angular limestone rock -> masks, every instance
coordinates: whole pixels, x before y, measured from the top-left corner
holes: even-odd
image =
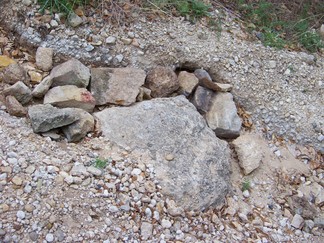
[[[1,78],[3,81],[4,82],[10,84],[14,84],[20,81],[28,85],[29,84],[29,80],[27,78],[27,73],[23,67],[19,64],[15,63],[9,65],[5,68],[4,69],[2,73]]]
[[[49,104],[44,105],[36,105],[29,107],[28,111],[28,115],[30,119],[32,127],[34,132],[38,133],[39,132],[46,132],[52,129],[62,127],[70,124],[78,120],[78,116],[77,115],[72,108],[66,108],[62,109],[56,108]]]
[[[34,88],[34,90],[32,92],[32,96],[38,98],[42,98],[47,92],[50,88],[52,84],[53,80],[50,75],[46,77]]]
[[[91,83],[90,88],[91,92],[96,100],[96,105],[113,104],[121,105],[126,106],[130,105],[136,102],[136,97],[139,95],[140,87],[144,84],[146,75],[144,70],[133,68],[92,68],[91,71]]]
[[[152,163],[164,195],[171,197],[177,205],[189,210],[203,210],[212,205],[218,205],[222,203],[229,189],[229,176],[230,170],[229,161],[230,157],[227,143],[217,138],[212,130],[207,126],[206,122],[193,105],[183,96],[179,96],[172,98],[163,98],[137,103],[130,107],[119,107],[109,108],[94,114],[98,119],[102,129],[102,134],[111,141],[123,146],[146,151],[149,150],[149,153],[152,158],[147,162]],[[166,159],[169,154],[173,154],[173,160]]]
[[[69,85],[73,85],[77,86],[81,88],[85,88],[88,86],[90,78],[90,72],[89,68],[84,65],[79,61],[75,59],[72,59],[59,65],[53,68],[50,74],[52,79],[53,79],[52,87],[58,86]]]
[[[223,138],[229,138],[229,139],[238,137],[240,134],[241,125],[242,123],[240,117],[238,116],[236,107],[231,93],[217,93],[211,100],[209,109],[205,116],[208,124],[211,129],[214,130],[217,136]]]
[[[26,108],[21,105],[14,96],[7,96],[5,102],[7,110],[9,114],[14,116],[21,117],[26,116],[27,112]]]
[[[181,71],[178,76],[178,78],[180,89],[180,93],[186,96],[189,96],[196,87],[197,86],[199,81],[195,74],[184,71]]]
[[[87,89],[83,88],[78,88],[77,86],[71,85],[67,85],[65,86],[61,86],[55,87],[49,90],[46,94],[44,98],[44,104],[51,104],[51,105],[63,108],[68,107],[79,108],[89,112],[92,112],[95,106],[95,100],[92,95]]]
[[[3,91],[3,95],[6,96],[10,96],[8,95],[14,96],[22,105],[26,104],[32,99],[32,95],[31,91],[23,82],[19,81],[20,82],[17,82],[13,85]]]

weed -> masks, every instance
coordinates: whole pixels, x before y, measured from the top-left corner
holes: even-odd
[[[45,9],[49,9],[51,12],[58,11],[56,12],[61,12],[63,13],[68,14],[77,6],[85,5],[88,1],[86,0],[38,0],[39,4],[40,3],[41,7],[40,11],[43,13],[44,13]]]
[[[103,169],[107,166],[107,162],[109,161],[103,159],[97,158],[96,159],[94,163],[94,166],[99,169]]]
[[[244,179],[242,183],[242,192],[247,191],[245,190],[250,190],[251,188],[251,184],[249,180],[248,179]]]

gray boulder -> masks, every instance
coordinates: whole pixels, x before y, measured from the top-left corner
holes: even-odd
[[[56,108],[49,104],[44,105],[36,105],[29,107],[28,111],[28,115],[30,119],[32,127],[34,132],[38,133],[39,132],[45,132],[50,130],[56,128],[62,127],[70,124],[78,120],[79,118],[73,108],[66,108],[62,109]]]
[[[140,87],[144,84],[146,75],[145,71],[140,69],[132,68],[92,68],[91,71],[91,82],[90,89],[93,95],[96,100],[96,105],[113,104],[122,105],[127,106],[131,104],[136,102],[136,98],[140,91]]]
[[[3,95],[5,96],[9,96],[9,95],[13,96],[23,105],[28,103],[32,98],[32,93],[30,89],[22,82],[20,80],[13,85],[7,88],[3,91]]]
[[[94,130],[94,119],[92,115],[85,111],[84,110],[75,108],[74,110],[78,118],[78,120],[71,124],[67,126],[62,128],[62,130],[66,137],[69,143],[70,142],[77,142],[81,140],[83,138],[90,132]]]
[[[129,146],[131,149],[148,150],[153,159],[148,162],[153,164],[158,179],[162,188],[162,192],[173,199],[178,205],[185,209],[192,210],[203,210],[212,205],[218,205],[222,203],[229,189],[229,178],[230,168],[229,161],[230,157],[227,143],[217,138],[213,132],[207,125],[205,121],[192,104],[183,96],[179,96],[172,98],[163,98],[140,102],[130,107],[119,107],[109,108],[94,114],[98,119],[101,126],[103,135],[112,141],[122,146]]]
[[[165,97],[171,94],[177,90],[178,90],[179,86],[179,82],[178,81],[177,76],[173,70],[169,67],[157,66],[159,67],[154,68],[148,72],[145,83],[146,87],[150,89],[153,92],[151,93],[152,97]]]
[[[51,105],[63,108],[68,107],[79,108],[89,112],[92,112],[95,106],[95,100],[92,95],[87,89],[83,88],[78,88],[77,86],[71,85],[64,85],[66,86],[61,86],[55,87],[49,90],[46,94],[44,98],[44,104],[51,104]]]
[[[240,117],[238,116],[236,107],[231,93],[218,93],[213,96],[210,102],[210,106],[208,111],[205,116],[209,127],[214,130],[217,136],[221,138],[228,138],[230,139],[238,137],[240,134],[241,125],[242,123]]]
[[[75,85],[81,88],[85,88],[88,86],[90,78],[90,72],[89,68],[84,65],[79,61],[76,59],[72,59],[59,65],[53,68],[50,74],[52,79],[53,79],[52,87],[58,86],[69,85]]]

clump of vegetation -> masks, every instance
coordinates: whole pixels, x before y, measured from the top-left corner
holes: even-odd
[[[285,1],[277,5],[270,0],[250,1],[252,0],[237,0],[237,8],[245,21],[250,23],[248,25],[251,30],[258,31],[262,34],[258,36],[266,46],[280,48],[289,47],[294,49],[301,47],[306,49],[311,52],[315,52],[324,47],[324,44],[319,35],[313,28],[318,27],[324,18],[324,2],[318,1],[303,1],[297,6],[289,4]],[[313,13],[317,10],[319,14]],[[291,13],[295,10],[295,14]]]
[[[42,12],[46,9],[50,10],[51,12],[55,11],[63,13],[68,14],[75,8],[78,6],[80,6],[84,5],[88,3],[88,0],[38,0],[39,4],[40,2],[41,7],[40,11]]]
[[[94,166],[99,169],[103,169],[107,166],[108,160],[97,158],[96,158],[94,162]]]
[[[244,179],[242,183],[242,190],[241,188],[242,192],[243,192],[247,190],[249,191],[251,188],[251,184],[249,180],[248,179]]]

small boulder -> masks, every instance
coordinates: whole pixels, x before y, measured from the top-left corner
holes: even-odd
[[[23,105],[29,102],[32,98],[31,90],[22,82],[20,80],[13,85],[7,88],[3,91],[3,95],[5,96],[9,96],[9,95],[13,96]]]
[[[37,133],[42,132],[46,132],[50,130],[68,125],[78,120],[79,118],[75,112],[73,108],[68,108],[60,109],[53,106],[49,104],[43,105],[36,105],[29,107],[28,111],[28,115],[30,119],[33,131]]]
[[[44,104],[50,104],[54,106],[61,107],[61,108],[70,107],[79,108],[89,112],[92,112],[95,106],[96,101],[95,100],[92,95],[87,89],[83,88],[78,88],[77,86],[71,85],[66,85],[64,86],[58,86],[53,88],[48,91],[44,97]]]
[[[178,76],[178,78],[180,89],[180,94],[182,94],[188,97],[197,86],[199,81],[195,74],[187,72],[188,71],[181,71]]]
[[[92,68],[91,71],[91,83],[90,88],[91,92],[96,100],[96,105],[113,104],[127,106],[132,104],[136,102],[136,98],[140,91],[140,87],[144,84],[146,75],[144,70],[133,68]]]
[[[5,102],[8,113],[13,116],[22,117],[26,115],[27,113],[26,108],[24,108],[14,96],[7,96],[6,98],[6,102]]]
[[[213,91],[228,92],[232,90],[233,86],[229,84],[218,83],[214,82],[213,81],[208,72],[202,69],[196,69],[194,73],[199,80],[199,85],[200,85],[206,88],[213,90]]]
[[[76,59],[72,59],[59,65],[53,68],[50,74],[53,80],[52,87],[58,86],[69,85],[75,85],[81,88],[85,88],[88,86],[90,78],[90,72],[89,68],[84,65],[79,61]]]
[[[67,126],[62,128],[62,130],[66,137],[69,143],[70,142],[77,142],[81,140],[83,138],[90,132],[94,130],[94,119],[92,115],[85,111],[81,109],[75,108],[74,110],[78,119],[78,120],[71,124]]]
[[[201,114],[204,114],[209,110],[210,102],[212,98],[215,94],[212,90],[202,87],[203,86],[198,86],[196,89],[191,101],[193,104]]]
[[[249,134],[245,134],[234,140],[233,143],[236,152],[238,156],[239,162],[240,167],[242,168],[245,175],[247,175],[259,167],[263,157],[262,148],[259,142],[260,138],[255,135]]]
[[[72,13],[69,14],[68,19],[68,23],[71,25],[69,26],[76,27],[82,24],[83,22],[82,18],[80,17],[76,14],[72,12]]]
[[[36,53],[36,63],[37,67],[44,71],[49,71],[52,69],[53,65],[53,50],[52,48],[38,47]]]
[[[27,74],[25,70],[20,64],[14,63],[15,64],[11,64],[5,68],[4,69],[2,73],[2,77],[1,77],[4,82],[10,84],[14,84],[18,82],[18,81],[22,81],[24,83],[28,85],[29,84],[29,80],[27,78]]]
[[[152,97],[165,97],[171,94],[177,90],[178,90],[179,86],[179,82],[178,81],[177,76],[173,70],[169,67],[157,66],[159,67],[154,68],[148,72],[145,83],[146,87],[150,89],[153,92],[151,93]]]
[[[209,109],[205,116],[205,117],[210,128],[215,131],[216,135],[221,138],[227,138],[232,139],[238,137],[240,134],[241,125],[242,123],[240,117],[238,116],[236,107],[231,93],[217,93],[211,100]]]
[[[50,88],[52,84],[53,81],[50,75],[46,77],[34,88],[34,90],[32,92],[32,96],[38,98],[42,98],[47,92]]]

